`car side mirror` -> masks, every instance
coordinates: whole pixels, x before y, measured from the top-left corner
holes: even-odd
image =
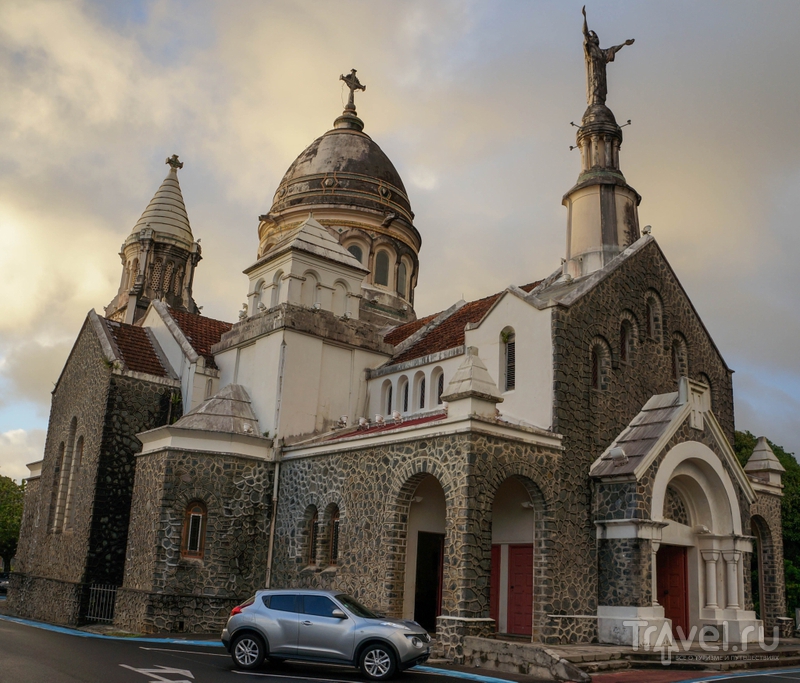
[[[345,619],[348,617],[347,616],[342,610],[338,609],[334,609],[331,613],[332,617],[341,619]]]

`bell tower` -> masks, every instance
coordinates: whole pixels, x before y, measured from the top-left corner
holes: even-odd
[[[194,270],[201,257],[200,241],[194,241],[176,172],[184,166],[175,154],[166,160],[169,170],[166,177],[122,246],[120,253],[123,269],[118,293],[105,309],[106,317],[131,324],[140,321],[152,300],[163,300],[174,309],[197,314],[198,308],[192,297],[192,290]]]
[[[577,133],[577,146],[581,154],[581,172],[575,186],[564,195],[562,202],[568,211],[565,272],[574,277],[580,277],[600,269],[639,237],[638,206],[642,198],[626,181],[620,169],[619,152],[623,138],[622,131],[610,109],[605,104],[607,92],[606,66],[624,46],[633,44],[633,38],[620,45],[601,49],[596,33],[588,29],[584,7],[584,47],[587,72],[587,107]]]

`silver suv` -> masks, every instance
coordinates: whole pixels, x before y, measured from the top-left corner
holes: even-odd
[[[299,590],[263,590],[233,609],[221,636],[223,644],[231,655],[236,666],[243,669],[257,669],[266,658],[271,664],[290,659],[358,666],[367,678],[375,680],[388,679],[396,673],[426,661],[430,655],[430,635],[416,622],[388,618],[375,614],[349,595],[333,591]]]

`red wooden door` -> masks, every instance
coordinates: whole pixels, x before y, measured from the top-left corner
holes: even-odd
[[[495,620],[495,624],[496,630],[499,630],[500,577],[501,567],[501,545],[493,545],[491,551],[490,597],[490,617]]]
[[[533,544],[524,545],[509,545],[509,563],[508,614],[507,632],[512,634],[531,635],[532,631],[533,574]]]
[[[665,617],[671,619],[673,635],[678,636],[676,629],[680,626],[685,637],[689,632],[687,577],[688,571],[686,547],[662,545],[657,553],[657,582],[658,602],[664,607]]]

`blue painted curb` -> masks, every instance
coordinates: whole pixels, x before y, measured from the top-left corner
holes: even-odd
[[[465,672],[448,669],[440,669],[432,667],[417,665],[410,670],[440,675],[476,681],[483,683],[514,683],[508,679],[503,679]]]
[[[800,668],[783,669],[773,670],[760,668],[728,673],[710,677],[690,679],[688,679],[679,683],[712,683],[716,681],[727,681],[735,678],[748,677],[752,677],[756,676],[763,677],[774,675],[800,673]]]
[[[0,615],[0,620],[2,620],[40,629],[79,637],[109,640],[135,642],[179,644],[188,645],[214,647],[223,647],[221,641],[209,640],[189,640],[170,638],[140,637],[135,637],[113,636],[93,633],[24,619],[2,615]]]

